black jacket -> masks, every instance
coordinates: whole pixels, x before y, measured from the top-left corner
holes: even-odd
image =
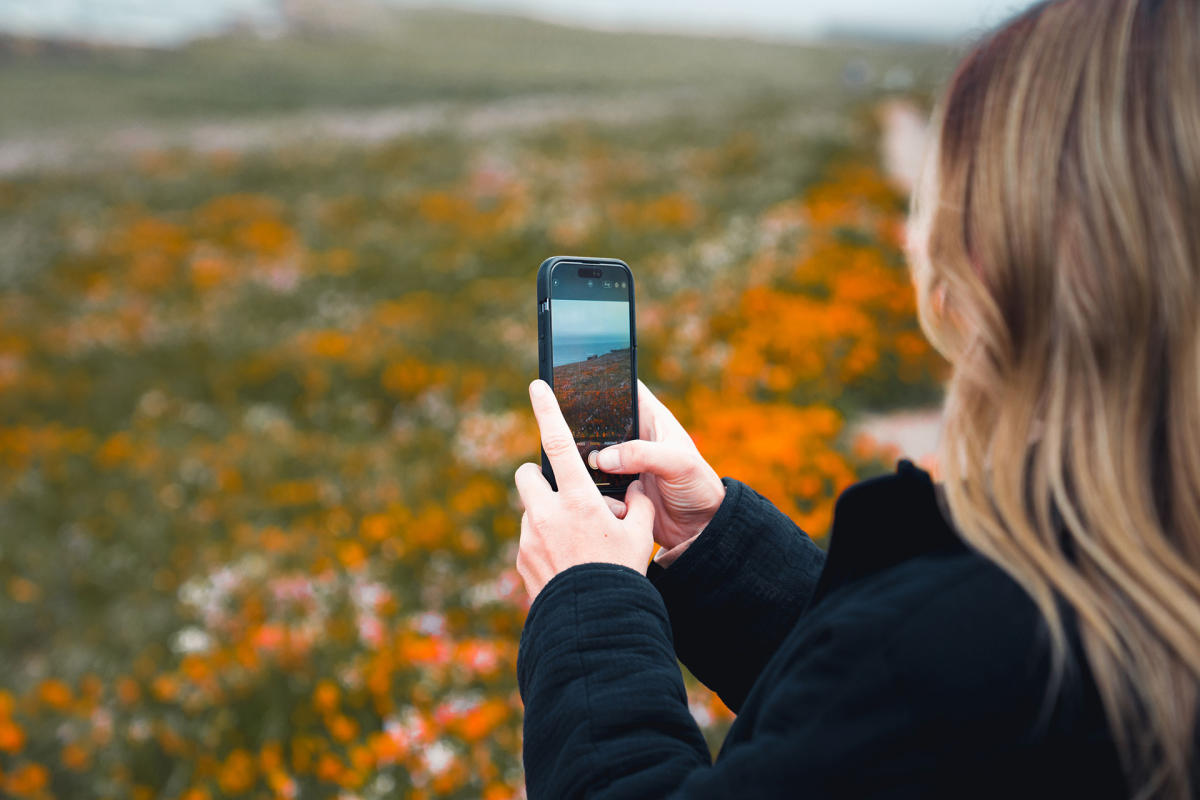
[[[570,568],[551,580],[531,607],[521,639],[517,675],[525,704],[524,759],[530,800],[570,798],[964,797],[1125,797],[1126,788],[1097,693],[1079,653],[1072,620],[1067,618],[1074,656],[1058,692],[1050,692],[1050,648],[1045,626],[1031,600],[1007,574],[965,546],[943,519],[930,477],[905,460],[896,473],[852,486],[837,501],[828,557],[791,521],[750,488],[726,478],[726,498],[709,526],[668,569],[652,565],[648,577],[618,565],[591,563]],[[738,714],[714,764],[690,712],[676,656]]]

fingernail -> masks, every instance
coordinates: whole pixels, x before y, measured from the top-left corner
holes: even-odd
[[[612,447],[596,453],[597,466],[593,468],[604,470],[610,470],[620,468],[621,462],[619,448]]]
[[[588,466],[593,469],[599,469],[598,462],[598,451],[593,450],[588,453],[587,460]]]
[[[529,386],[529,392],[532,397],[545,392],[548,386],[541,380],[539,379],[533,381]]]

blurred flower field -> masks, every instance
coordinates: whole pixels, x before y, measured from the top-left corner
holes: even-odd
[[[372,147],[294,147],[261,154],[160,152],[88,173],[47,172],[0,180],[0,575],[0,795],[31,798],[406,797],[510,798],[523,796],[515,657],[527,600],[513,566],[519,516],[511,472],[538,452],[524,388],[536,374],[534,274],[543,257],[564,253],[624,257],[638,276],[641,377],[680,417],[719,472],[751,483],[817,537],[827,533],[835,493],[861,476],[889,468],[895,455],[849,433],[857,414],[935,402],[941,366],[920,335],[899,243],[905,202],[878,173],[869,110],[846,122],[856,137],[795,129],[795,110],[765,102],[699,125],[676,119],[634,128],[561,124],[479,140],[420,135]],[[715,747],[732,715],[689,677],[691,708]]]

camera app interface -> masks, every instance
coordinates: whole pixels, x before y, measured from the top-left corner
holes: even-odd
[[[585,462],[589,453],[633,438],[631,327],[628,277],[622,269],[608,266],[584,268],[567,263],[556,268],[551,279],[552,357],[554,391]],[[637,476],[614,476],[588,468],[600,488],[617,488],[629,485]]]

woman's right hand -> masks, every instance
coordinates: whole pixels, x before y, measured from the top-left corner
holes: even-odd
[[[700,533],[709,523],[724,499],[725,488],[718,475],[701,456],[691,438],[667,408],[639,381],[640,438],[590,453],[587,462],[594,468],[612,474],[640,474],[643,490],[655,507],[653,531],[655,541],[664,548],[670,549]]]

